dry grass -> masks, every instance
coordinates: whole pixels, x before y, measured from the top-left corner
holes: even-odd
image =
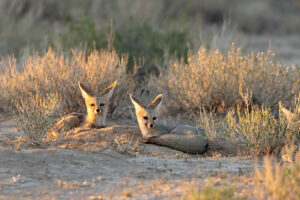
[[[183,199],[189,200],[221,199],[264,199],[285,200],[292,199],[296,200],[300,199],[300,152],[295,151],[295,148],[293,146],[285,148],[285,154],[289,159],[278,161],[278,159],[272,156],[265,156],[263,159],[263,169],[257,169],[253,172],[242,174],[231,176],[233,175],[226,176],[221,179],[212,176],[211,179],[206,179],[205,184],[197,186],[185,195]],[[217,182],[219,184],[213,184]]]
[[[202,107],[210,111],[222,113],[232,109],[237,105],[243,106],[243,101],[240,95],[240,91],[246,91],[247,89],[252,92],[254,104],[263,104],[267,107],[276,110],[279,101],[281,100],[286,106],[293,106],[294,97],[299,93],[300,89],[299,77],[300,75],[300,68],[292,67],[284,67],[279,63],[275,63],[272,52],[265,53],[251,54],[247,56],[242,56],[240,49],[236,49],[233,45],[231,50],[226,55],[217,50],[213,51],[209,51],[202,47],[199,50],[197,54],[188,54],[188,65],[183,62],[176,62],[171,65],[168,71],[167,77],[164,79],[171,96],[178,101],[183,108],[198,112]]]
[[[256,177],[260,183],[262,181],[263,187],[257,186],[257,193],[258,198],[263,199],[267,198],[268,199],[282,200],[289,199],[300,199],[300,152],[296,153],[293,157],[294,150],[295,149],[291,148],[288,156],[294,160],[293,162],[286,165],[281,165],[283,164],[277,162],[271,157],[264,157],[264,170],[256,172]]]
[[[80,80],[88,83],[95,93],[100,92],[106,87],[114,81],[118,79],[118,85],[114,93],[113,104],[115,106],[118,100],[114,97],[122,98],[125,88],[128,89],[126,70],[127,59],[125,55],[120,58],[115,51],[110,52],[105,50],[98,51],[94,50],[88,56],[86,51],[73,51],[72,56],[68,57],[58,53],[54,53],[50,48],[43,56],[35,55],[27,58],[22,64],[22,70],[18,70],[16,60],[12,58],[3,59],[0,63],[0,68],[2,72],[0,75],[1,105],[1,110],[8,113],[13,107],[11,101],[19,102],[32,94],[39,94],[39,96],[45,96],[48,94],[56,94],[60,97],[63,110],[61,112],[73,110],[78,111],[81,105],[84,105],[77,83]]]

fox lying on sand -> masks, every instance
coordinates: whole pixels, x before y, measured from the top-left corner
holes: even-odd
[[[207,151],[208,145],[208,140],[204,139],[205,134],[203,129],[201,129],[188,125],[166,126],[159,124],[159,118],[160,108],[162,104],[163,100],[163,95],[161,94],[154,99],[151,104],[147,105],[144,104],[139,100],[130,94],[131,100],[135,108],[137,120],[144,139],[147,142],[169,147],[178,150],[188,153],[203,153]]]
[[[118,81],[116,81],[109,86],[100,94],[93,94],[91,90],[86,86],[80,82],[77,83],[80,89],[86,105],[87,110],[87,114],[78,113],[74,112],[61,117],[51,129],[49,132],[49,135],[56,136],[61,132],[65,132],[77,127],[88,128],[100,128],[106,126],[106,117],[108,110],[109,101],[113,93],[115,87]]]

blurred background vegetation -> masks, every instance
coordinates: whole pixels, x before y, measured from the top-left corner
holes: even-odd
[[[129,53],[128,70],[132,68],[135,59],[144,58],[140,61],[145,66],[145,70],[157,72],[161,66],[167,66],[171,58],[186,60],[188,50],[197,51],[202,44],[207,48],[217,48],[226,51],[231,48],[231,43],[235,42],[239,47],[244,47],[244,51],[263,50],[268,47],[270,38],[264,38],[263,42],[255,39],[254,46],[251,42],[252,35],[298,35],[300,31],[300,0],[288,0],[284,1],[278,0],[217,0],[213,1],[207,0],[154,0],[150,1],[128,0],[66,0],[62,1],[50,0],[1,0],[0,5],[1,20],[0,25],[0,57],[9,54],[21,59],[26,57],[37,51],[43,53],[50,47],[68,52],[72,48],[86,48],[91,49],[112,48],[116,49],[118,54]],[[294,40],[300,39],[297,36]]]

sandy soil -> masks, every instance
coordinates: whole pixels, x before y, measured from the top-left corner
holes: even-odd
[[[115,126],[104,129],[84,131],[67,135],[62,138],[49,139],[37,144],[15,139],[23,135],[16,130],[14,121],[10,120],[0,122],[0,199],[130,199],[160,199],[181,198],[194,188],[198,188],[205,184],[210,177],[215,177],[219,174],[225,174],[232,178],[241,174],[250,173],[256,168],[262,168],[262,164],[254,159],[245,157],[224,157],[220,156],[210,157],[203,155],[189,155],[167,148],[140,142],[138,128],[134,126]],[[229,180],[228,185],[233,184]],[[214,183],[219,185],[218,181]]]

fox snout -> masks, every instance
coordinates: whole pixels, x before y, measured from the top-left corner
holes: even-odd
[[[100,114],[104,111],[100,108],[97,108],[95,111],[96,114]]]
[[[145,125],[147,126],[145,127],[151,128],[155,128],[155,124],[149,120],[148,120]]]
[[[148,128],[155,128],[155,125],[151,123],[149,125],[148,123]]]

